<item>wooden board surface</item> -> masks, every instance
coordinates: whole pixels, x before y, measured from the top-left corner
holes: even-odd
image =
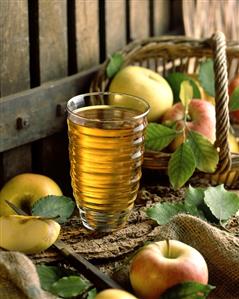
[[[122,48],[126,43],[126,8],[125,1],[123,0],[119,0],[113,1],[107,0],[105,3],[105,10],[106,44],[106,51],[107,55],[109,55]]]
[[[139,1],[135,0],[131,0],[130,3],[129,7],[130,9],[129,13],[130,23],[130,40],[145,38],[145,37],[149,36],[150,31],[149,20],[149,1],[145,0],[141,0]]]
[[[99,63],[99,49],[100,45],[99,26],[99,21],[98,0],[89,0],[85,1],[76,1],[76,5],[75,9],[76,9],[75,15],[76,19],[76,45],[77,63],[78,71],[84,70],[90,67]]]
[[[0,41],[0,55],[1,59],[0,68],[0,93],[1,97],[9,95],[23,90],[27,90],[30,86],[30,71],[28,23],[28,0],[16,1],[5,0],[0,2],[0,26],[1,30]],[[23,147],[17,147],[17,143],[14,149],[6,152],[0,155],[0,164],[2,168],[0,172],[0,183],[7,180],[16,174],[22,172],[30,171],[32,163],[31,154],[31,146],[27,145]],[[2,121],[8,117],[0,109],[0,121]],[[1,146],[4,142],[1,129],[0,141]],[[27,109],[27,105],[23,108]],[[0,101],[3,101],[2,97]],[[15,122],[13,125],[13,131]]]
[[[39,46],[40,78],[40,84],[66,77],[68,74],[68,51],[67,28],[67,1],[65,0],[58,1],[58,0],[51,1],[45,0],[39,1]],[[69,186],[69,179],[68,181],[69,171],[67,165],[68,158],[67,143],[67,138],[66,134],[59,134],[58,134],[41,139],[33,143],[33,168],[35,172],[42,173],[52,178],[58,182],[63,179],[66,183],[64,186]],[[54,94],[47,100],[50,102],[54,102]],[[55,117],[51,122],[57,122],[60,117]]]
[[[60,80],[50,82],[36,88],[2,98],[0,102],[0,113],[5,116],[0,118],[1,135],[0,152],[8,150],[14,147],[19,146],[46,137],[63,130],[66,124],[65,113],[65,109],[67,100],[77,94],[88,90],[90,82],[98,68],[94,68],[85,72],[79,73]],[[16,119],[20,116],[28,121],[27,126],[19,130],[16,129]],[[56,108],[58,104],[60,109]]]

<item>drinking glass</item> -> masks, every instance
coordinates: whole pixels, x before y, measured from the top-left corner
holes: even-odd
[[[144,135],[147,122],[147,116],[149,109],[148,103],[142,99],[134,96],[117,93],[99,92],[95,93],[81,94],[70,99],[67,104],[68,118],[67,116],[69,144],[70,171],[73,193],[83,225],[88,229],[106,232],[114,230],[125,224],[132,209],[138,192],[141,175],[141,167],[143,159],[144,145]]]

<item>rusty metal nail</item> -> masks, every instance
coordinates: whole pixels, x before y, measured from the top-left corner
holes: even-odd
[[[19,130],[26,128],[30,126],[30,122],[28,117],[22,118],[24,117],[18,117],[16,120],[16,128]]]

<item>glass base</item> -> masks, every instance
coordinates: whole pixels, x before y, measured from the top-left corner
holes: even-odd
[[[98,212],[90,210],[86,211],[79,208],[80,217],[83,225],[86,228],[93,231],[105,232],[109,232],[114,231],[119,229],[126,224],[127,221],[131,210],[124,211],[112,214],[113,213],[106,213]]]

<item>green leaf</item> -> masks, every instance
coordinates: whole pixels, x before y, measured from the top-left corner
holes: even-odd
[[[196,163],[196,167],[201,171],[205,172],[212,173],[215,171],[219,160],[219,156],[217,151],[213,145],[209,140],[199,133],[195,131],[189,131],[188,135],[187,137],[192,150],[194,154]]]
[[[204,193],[205,189],[203,188],[193,188],[190,184],[189,187],[186,192],[184,200],[184,203],[187,209],[191,208],[195,208],[197,211],[199,217],[203,219],[205,219],[204,211],[206,208],[208,209],[204,201]]]
[[[145,143],[145,147],[147,150],[151,150],[160,151],[167,146],[173,141],[177,134],[177,130],[169,128],[160,124],[154,123],[149,123],[146,129]]]
[[[229,105],[229,109],[230,111],[234,111],[239,110],[239,86],[237,87],[236,87],[230,97]]]
[[[88,289],[90,285],[89,283],[78,276],[70,276],[68,277],[64,277],[53,283],[49,291],[54,294],[58,296],[60,296],[64,298],[68,298],[77,296],[81,294]]]
[[[62,276],[62,272],[59,268],[55,266],[37,265],[36,266],[37,272],[40,280],[41,286],[43,289],[49,291],[53,283],[59,280]]]
[[[226,220],[227,220],[232,216],[236,214],[239,209],[239,196],[233,192],[232,192],[225,190],[224,185],[220,185],[216,187],[208,187],[205,191],[205,195],[204,200],[214,216],[221,221]]]
[[[32,215],[36,215],[46,217],[53,217],[51,218],[57,217],[56,220],[60,223],[64,223],[71,216],[73,212],[75,207],[75,203],[74,202],[71,198],[63,196],[57,196],[51,195],[42,198],[35,202],[35,203],[32,208]]]
[[[203,203],[204,205],[204,196],[205,188],[199,187],[200,188],[195,188],[190,185],[189,186],[186,192],[185,197],[185,203],[189,205],[194,205],[199,208]]]
[[[187,108],[191,99],[193,98],[193,89],[189,81],[183,81],[180,86],[180,94],[179,96],[182,103],[185,108],[186,106],[186,111],[189,109]]]
[[[110,60],[106,68],[106,73],[108,78],[110,78],[114,76],[120,69],[124,61],[123,57],[124,56],[120,53],[115,52],[110,58]]]
[[[213,97],[215,97],[215,79],[214,72],[213,61],[212,59],[208,59],[203,62],[200,65],[198,78],[200,83],[202,87],[206,92],[209,95]]]
[[[183,203],[170,203],[164,202],[166,203],[159,203],[152,207],[147,209],[146,212],[147,216],[151,219],[156,221],[159,225],[163,225],[169,222],[173,216],[174,216],[180,213],[186,213],[186,211],[185,207]]]
[[[86,299],[94,299],[95,298],[97,294],[97,290],[95,289],[96,288],[92,289],[89,291]]]
[[[183,73],[179,72],[172,72],[174,73],[170,73],[166,78],[172,89],[174,97],[174,102],[180,102],[180,91],[181,83],[184,81],[189,81],[193,89],[193,97],[194,99],[198,98],[199,99],[201,98],[201,94],[199,89],[197,85],[193,79],[189,76]]]
[[[187,281],[180,284],[178,284],[170,288],[160,296],[160,299],[176,299],[174,298],[181,299],[206,299],[209,294],[215,287],[210,285],[203,284],[191,281]]]
[[[169,161],[168,168],[168,174],[170,182],[174,189],[180,188],[181,187],[185,184],[195,171],[196,165],[194,154],[188,142],[186,141],[186,142],[181,144],[171,156]]]

